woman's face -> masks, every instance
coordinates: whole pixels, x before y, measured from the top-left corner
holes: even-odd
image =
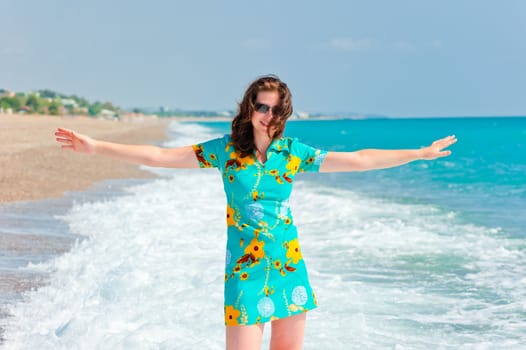
[[[280,104],[280,100],[279,95],[277,91],[262,91],[258,93],[255,103],[256,109],[253,113],[251,118],[254,131],[254,135],[260,135],[265,137],[269,136],[268,129],[270,122],[274,116],[273,109],[274,111],[274,107],[279,108]],[[270,135],[273,135],[275,130],[271,130]]]

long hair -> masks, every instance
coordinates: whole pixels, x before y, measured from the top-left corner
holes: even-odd
[[[286,84],[279,79],[276,75],[267,75],[259,78],[250,84],[246,91],[242,100],[238,106],[238,112],[231,124],[231,138],[235,147],[243,157],[253,153],[255,148],[254,141],[253,127],[251,119],[255,109],[255,105],[258,93],[262,91],[276,91],[279,95],[279,111],[271,120],[268,128],[269,138],[274,139],[281,137],[284,131],[286,122],[293,112],[292,100],[292,96],[290,91]]]

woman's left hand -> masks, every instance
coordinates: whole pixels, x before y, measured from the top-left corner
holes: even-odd
[[[448,147],[457,142],[456,136],[452,135],[435,141],[429,146],[421,149],[421,159],[427,160],[431,160],[442,157],[449,156],[452,152],[449,150],[442,150]]]

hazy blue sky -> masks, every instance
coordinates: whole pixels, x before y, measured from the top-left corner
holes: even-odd
[[[44,1],[0,0],[0,86],[17,91],[48,88],[69,94],[77,94],[92,100],[109,100],[122,107],[146,106],[191,109],[234,109],[248,84],[257,76],[268,73],[278,74],[292,89],[296,110],[309,111],[375,113],[394,116],[526,115],[526,0],[447,0],[435,1],[413,0],[322,1],[276,0],[267,1],[159,0],[141,1],[125,0],[50,0]]]

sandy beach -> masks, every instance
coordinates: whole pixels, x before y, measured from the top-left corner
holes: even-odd
[[[57,127],[69,128],[102,140],[136,144],[157,144],[166,138],[166,130],[169,120],[146,117],[129,118],[118,121],[114,121],[85,117],[66,117],[0,114],[0,204],[19,201],[37,200],[61,197],[65,192],[86,190],[96,183],[106,179],[124,178],[128,179],[156,177],[153,173],[141,170],[138,166],[101,157],[85,155],[62,149],[60,144],[55,141],[54,133]],[[23,265],[25,260],[32,261],[35,257],[52,256],[69,250],[75,239],[70,236],[34,234],[35,223],[23,211],[16,215],[7,213],[1,218],[0,237],[0,247],[8,262],[1,266],[0,277],[0,298],[2,302],[42,284],[42,276],[29,273],[22,273],[12,267],[13,261],[17,261]],[[4,305],[0,304],[0,320],[6,316]],[[3,329],[0,327],[0,346],[3,339]],[[42,214],[32,212],[37,216]]]
[[[131,118],[120,121],[101,120],[87,117],[67,117],[20,115],[0,115],[0,203],[24,200],[34,200],[61,196],[66,191],[75,191],[87,189],[96,182],[106,179],[123,178],[142,178],[155,177],[152,173],[141,170],[138,166],[100,157],[80,154],[62,149],[55,141],[53,133],[57,127],[63,127],[98,138],[110,141],[134,144],[138,143],[155,144],[165,139],[168,120],[163,120],[152,118]]]

